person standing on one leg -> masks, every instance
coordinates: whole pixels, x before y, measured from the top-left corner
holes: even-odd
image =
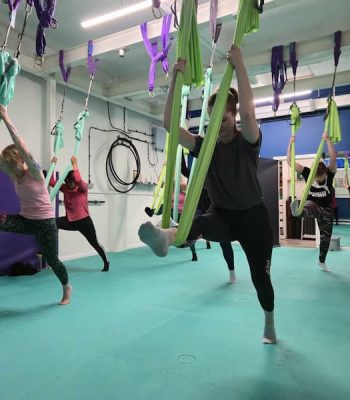
[[[54,211],[52,206],[47,188],[45,184],[45,179],[39,164],[34,158],[30,152],[26,144],[20,136],[17,130],[11,121],[4,106],[0,105],[0,117],[4,122],[10,134],[12,140],[14,144],[7,146],[0,155],[0,170],[7,174],[14,182],[16,192],[20,202],[20,213],[16,215],[8,215],[0,217],[0,231],[28,234],[35,235],[41,248],[43,255],[59,280],[63,287],[63,296],[59,304],[65,305],[70,303],[72,288],[68,281],[68,275],[65,267],[58,257],[58,237]]]
[[[336,171],[336,152],[334,147],[326,132],[322,136],[327,144],[328,151],[330,158],[330,162],[328,168],[322,161],[318,164],[315,180],[310,189],[305,206],[301,214],[299,214],[298,207],[299,209],[298,200],[293,200],[291,204],[292,215],[296,217],[311,217],[316,218],[320,232],[319,265],[324,271],[329,271],[325,261],[329,248],[333,226],[333,211],[331,205],[332,201],[333,181]],[[311,169],[295,162],[295,170],[302,174],[303,178],[307,181]],[[287,160],[289,167],[291,164],[291,145],[295,139],[291,137],[287,153]]]
[[[73,170],[69,172],[65,180],[65,184],[61,186],[60,191],[62,191],[64,196],[64,203],[66,212],[66,216],[57,218],[56,220],[58,229],[70,231],[78,231],[87,239],[89,243],[97,252],[103,260],[104,266],[101,272],[107,272],[109,269],[109,263],[104,250],[98,241],[95,228],[92,220],[89,214],[88,205],[88,184],[82,180],[79,170],[76,157],[72,155],[71,160]],[[50,185],[54,186],[56,182],[53,176],[50,181]],[[57,162],[57,158],[53,157],[50,163]]]
[[[194,218],[191,230],[188,237],[189,241],[202,237],[207,240],[219,242],[226,241],[239,241],[248,259],[252,280],[256,290],[259,301],[265,313],[265,324],[263,336],[263,343],[276,343],[276,336],[274,324],[274,293],[270,277],[270,271],[273,240],[272,231],[267,210],[262,200],[262,193],[257,175],[258,157],[261,144],[261,134],[255,116],[253,93],[243,61],[240,49],[233,44],[227,54],[227,59],[235,68],[238,85],[241,123],[241,131],[236,124],[238,93],[232,88],[227,94],[227,102],[216,145],[206,179],[206,185],[212,204],[208,213]],[[140,239],[149,246],[156,255],[162,257],[167,255],[169,246],[173,244],[176,236],[177,228],[162,229],[154,226],[149,222],[141,225],[139,232]],[[166,104],[164,118],[164,128],[169,131],[171,112],[176,75],[184,72],[185,60],[179,58],[174,67],[174,72]],[[195,135],[180,127],[180,144],[190,150],[196,158],[203,143],[203,137]],[[214,93],[210,98],[208,104],[208,111],[210,116],[218,93]]]

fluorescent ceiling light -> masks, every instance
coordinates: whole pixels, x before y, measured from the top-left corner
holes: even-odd
[[[312,90],[306,90],[304,91],[297,92],[294,94],[295,93],[282,94],[279,96],[280,98],[285,100],[288,99],[292,99],[295,97],[299,97],[308,95],[312,93]],[[255,99],[254,103],[256,104],[271,103],[273,102],[273,97],[271,96],[269,97],[262,98],[258,99]]]
[[[82,22],[81,25],[83,28],[89,28],[94,26],[100,24],[134,13],[138,11],[140,11],[152,6],[152,2],[151,0],[147,0],[136,4],[110,13],[97,17]]]

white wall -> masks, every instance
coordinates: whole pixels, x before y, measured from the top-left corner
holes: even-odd
[[[100,200],[106,203],[102,205],[90,205],[90,213],[95,225],[99,241],[109,251],[118,251],[141,245],[137,234],[138,226],[148,218],[143,209],[151,204],[154,185],[139,184],[128,194],[117,193],[109,184],[106,176],[105,167],[106,157],[111,144],[118,137],[118,132],[100,133],[93,131],[91,141],[91,179],[94,186],[89,192],[89,200]],[[45,80],[23,73],[17,79],[15,99],[9,107],[9,113],[35,157],[43,164],[45,159],[49,160],[51,153],[49,133],[46,127],[48,101]],[[60,151],[57,170],[62,172],[68,163],[73,152],[75,140],[73,126],[79,112],[83,109],[85,94],[67,88],[65,104],[64,121],[64,134],[65,148]],[[110,128],[107,111],[107,102],[91,97],[89,103],[90,117],[87,119],[78,157],[79,167],[83,180],[88,181],[88,132],[91,125],[105,130]],[[79,233],[60,231],[60,255],[62,259],[68,259],[96,253]],[[155,168],[148,163],[147,144],[134,142],[141,159],[141,178],[148,181],[156,181],[163,161],[163,153],[158,154],[159,159]],[[135,163],[128,149],[118,148],[113,155],[114,164],[117,171],[123,179],[130,180]],[[126,128],[151,133],[152,122],[132,111],[127,111],[125,121]],[[111,105],[111,118],[114,125],[120,128],[124,126],[123,108]],[[0,149],[12,142],[3,125],[0,128]],[[56,119],[59,115],[64,87],[58,85],[56,97]],[[145,140],[153,139],[136,133],[132,136]],[[154,152],[150,147],[150,158],[153,163],[156,158]],[[64,206],[60,205],[60,215],[65,215]]]

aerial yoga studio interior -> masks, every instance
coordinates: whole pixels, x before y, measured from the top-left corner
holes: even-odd
[[[350,271],[350,5],[348,0],[42,0],[2,0],[0,7],[0,400],[84,399],[125,400],[278,400],[343,400],[349,397]]]

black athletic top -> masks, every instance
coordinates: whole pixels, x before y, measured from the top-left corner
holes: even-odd
[[[313,201],[321,207],[330,208],[332,201],[333,181],[335,174],[329,170],[328,166],[326,170],[327,175],[325,181],[320,184],[314,181],[310,189],[309,194],[307,200]],[[306,182],[311,170],[305,166],[301,174],[304,178]]]
[[[216,145],[208,172],[205,186],[212,202],[215,206],[226,209],[237,210],[249,209],[261,203],[263,197],[257,174],[258,158],[261,145],[261,132],[259,132],[259,138],[256,144],[251,144],[245,140],[241,132],[230,141],[227,145],[220,142]],[[195,137],[196,141],[195,150],[191,153],[197,158],[203,142],[203,137],[199,135]]]

